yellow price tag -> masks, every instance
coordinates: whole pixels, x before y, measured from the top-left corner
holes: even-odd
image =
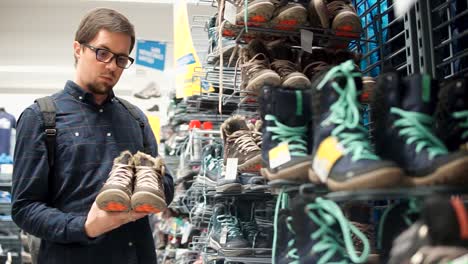
[[[343,155],[343,148],[336,137],[332,137],[330,136],[321,142],[317,151],[315,157],[313,161],[313,168],[316,173],[319,177],[322,182],[325,183],[328,177],[331,170],[335,164]]]
[[[283,144],[281,144],[274,148],[269,151],[269,158],[270,168],[273,169],[282,165],[290,161],[291,159],[289,148],[287,143]]]

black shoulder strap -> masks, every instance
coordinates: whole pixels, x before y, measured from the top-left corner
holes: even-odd
[[[116,97],[116,98],[130,113],[134,119],[136,119],[139,124],[142,131],[142,135],[143,141],[144,152],[148,154],[151,154],[149,146],[144,135],[145,123],[141,118],[138,110],[134,105],[127,101],[119,97]]]
[[[49,168],[53,168],[54,164],[56,136],[57,135],[56,124],[56,109],[55,104],[51,96],[47,96],[42,98],[36,99],[36,101],[43,116],[44,128],[46,135],[46,145],[48,154],[48,158]]]

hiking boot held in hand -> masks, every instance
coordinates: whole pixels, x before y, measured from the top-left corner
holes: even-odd
[[[167,207],[165,199],[163,180],[165,172],[165,167],[163,159],[159,157],[153,157],[147,154],[138,151],[134,156],[136,174],[135,172],[135,181],[134,192],[131,198],[132,207],[134,211],[145,213],[159,213]]]
[[[133,190],[134,168],[134,160],[132,154],[128,151],[123,151],[118,157],[114,159],[114,163],[109,175],[109,177],[100,191],[96,199],[96,203],[101,210],[112,212],[125,212],[130,211],[131,207],[130,201]]]

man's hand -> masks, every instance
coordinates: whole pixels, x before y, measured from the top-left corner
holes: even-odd
[[[89,238],[93,238],[97,237],[105,233],[115,229],[125,224],[142,218],[148,215],[148,213],[125,212],[107,212],[102,210],[98,208],[97,204],[94,202],[88,214],[87,219],[85,223],[85,231]]]

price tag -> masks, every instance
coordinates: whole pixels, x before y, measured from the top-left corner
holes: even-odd
[[[225,180],[235,180],[237,177],[237,171],[238,159],[236,158],[228,158],[227,160]]]
[[[343,154],[344,149],[338,141],[336,137],[328,137],[321,142],[317,151],[315,157],[313,161],[313,168],[322,182],[325,183],[328,177],[331,170],[336,162],[342,157],[344,153]]]
[[[0,164],[0,173],[7,174],[12,174],[13,172],[13,164]]]
[[[236,23],[237,7],[233,4],[227,1],[225,1],[224,19],[231,23],[231,24],[235,25]]]
[[[221,230],[220,243],[221,245],[225,245],[227,241],[228,233],[228,229],[225,227],[223,227],[222,232]]]
[[[283,143],[274,148],[269,151],[269,160],[270,168],[273,169],[282,165],[290,161],[291,159],[290,153],[289,151],[289,147],[287,143]]]
[[[189,236],[191,232],[192,228],[192,225],[190,223],[186,223],[184,226],[184,230],[181,241],[181,244],[184,244],[188,242]]]
[[[313,32],[306,30],[302,29],[300,30],[301,38],[301,46],[303,50],[309,53],[312,53],[313,39]]]

